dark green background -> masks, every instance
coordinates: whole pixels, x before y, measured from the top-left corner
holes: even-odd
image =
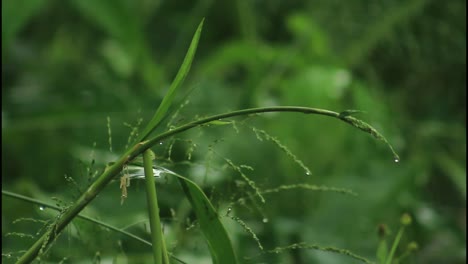
[[[324,108],[336,111],[355,109],[366,111],[358,116],[377,128],[400,153],[401,161],[396,164],[385,145],[341,122],[324,117],[295,114],[271,114],[246,120],[237,119],[238,132],[231,126],[206,127],[183,134],[174,145],[171,158],[176,162],[190,161],[188,165],[177,163],[171,168],[199,182],[223,216],[230,203],[251,191],[234,171],[226,167],[223,157],[255,169],[243,171],[263,190],[285,184],[306,183],[352,189],[359,194],[357,198],[336,193],[295,190],[266,196],[267,204],[234,205],[231,215],[239,217],[251,227],[267,250],[299,242],[344,248],[374,260],[378,243],[377,226],[385,223],[390,229],[388,244],[398,232],[400,215],[407,211],[413,218],[413,224],[407,229],[396,255],[401,255],[409,242],[416,241],[421,248],[403,263],[466,263],[466,1],[404,0],[364,1],[319,0],[315,1],[176,1],[76,0],[70,1],[2,0],[2,188],[45,201],[56,197],[65,204],[72,202],[79,191],[65,180],[64,174],[73,177],[81,189],[85,189],[94,141],[96,170],[123,152],[130,130],[124,123],[135,125],[140,117],[145,125],[157,107],[182,61],[196,27],[204,16],[205,23],[195,59],[174,110],[186,99],[190,101],[173,121],[182,124],[197,117],[250,107],[293,105]],[[99,255],[103,261],[113,259],[119,263],[150,263],[151,249],[120,235],[77,220],[61,237],[45,258],[44,262],[88,263]],[[161,182],[158,192],[170,250],[187,263],[209,263],[209,254],[197,227],[186,230],[194,218],[176,181]],[[136,182],[130,187],[128,200],[121,206],[118,184],[112,184],[85,210],[86,214],[118,227],[135,224],[127,230],[148,239],[144,191],[142,184]],[[2,260],[12,262],[5,254],[27,249],[35,239],[14,237],[13,232],[35,235],[41,224],[24,221],[14,224],[17,218],[49,219],[57,215],[54,211],[2,196]],[[266,254],[249,261],[243,259],[260,253],[256,243],[235,221],[223,217],[241,261],[249,263],[358,263],[348,257],[311,250],[292,250],[277,254]],[[250,126],[264,130],[279,140],[311,169],[311,177],[272,142],[257,140]],[[167,157],[169,141],[152,150],[160,157]],[[107,116],[111,119],[113,154],[109,152]],[[204,176],[206,163],[210,166],[208,178]]]

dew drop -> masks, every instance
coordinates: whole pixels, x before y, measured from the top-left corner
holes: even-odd
[[[306,173],[305,174],[309,176],[310,175],[311,175],[310,171],[306,171]]]
[[[268,223],[269,219],[267,218],[263,218],[262,222],[263,220],[263,223]]]
[[[43,211],[44,209],[45,211],[45,207],[41,206],[40,205],[39,210]]]
[[[395,158],[394,161],[396,163],[398,163],[400,160],[397,158]]]
[[[229,216],[230,212],[231,214],[232,208],[230,207],[227,209],[226,216]]]
[[[159,142],[159,145],[163,145],[163,142]]]

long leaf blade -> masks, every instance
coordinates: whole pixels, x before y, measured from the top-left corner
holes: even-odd
[[[219,218],[217,213],[210,201],[197,184],[190,180],[179,175],[176,175],[189,202],[194,210],[202,231],[205,237],[212,256],[213,264],[237,264],[237,259],[232,246],[231,242],[225,229]]]
[[[203,25],[205,19],[202,19],[193,37],[189,48],[182,64],[168,91],[151,120],[140,135],[138,139],[138,142],[145,140],[148,136],[159,124],[167,112],[173,101],[175,94],[177,90],[182,84],[190,69],[197,48]]]

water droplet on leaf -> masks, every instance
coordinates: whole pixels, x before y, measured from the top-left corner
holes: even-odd
[[[230,212],[231,214],[232,208],[230,207],[227,209],[226,216],[229,216]]]
[[[395,157],[394,162],[398,163],[400,161],[397,157],[396,159]]]
[[[43,211],[45,208],[46,207],[41,206],[40,205],[39,210]]]
[[[267,218],[263,218],[262,222],[263,220],[263,223],[268,223],[269,219]]]

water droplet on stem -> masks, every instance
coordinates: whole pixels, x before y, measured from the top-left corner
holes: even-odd
[[[44,206],[40,206],[39,209],[40,210],[42,211],[46,209],[45,208]]]
[[[227,209],[226,216],[229,216],[230,212],[231,214],[232,208],[230,207]]]

